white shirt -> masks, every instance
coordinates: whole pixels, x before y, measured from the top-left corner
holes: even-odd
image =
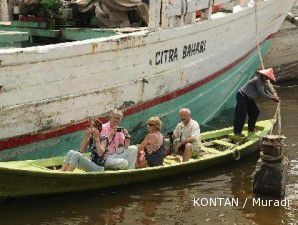
[[[174,134],[175,138],[180,139],[182,141],[189,138],[196,138],[200,143],[200,129],[199,125],[195,120],[191,119],[187,125],[184,125],[183,121],[178,124],[177,125],[174,131]]]

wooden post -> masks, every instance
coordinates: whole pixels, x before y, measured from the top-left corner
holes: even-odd
[[[149,11],[149,21],[148,26],[150,31],[157,31],[159,29],[161,20],[160,14],[161,6],[161,0],[150,0]]]
[[[167,13],[167,8],[169,4],[169,0],[164,0],[160,3],[162,4],[161,11],[162,9],[161,16],[161,27],[164,28],[169,28],[170,26],[170,22],[173,23],[173,18],[170,19]]]
[[[186,0],[185,3],[186,4],[185,7],[186,7],[185,10],[185,14],[183,20],[184,18],[184,24],[191,24],[195,23],[196,15],[196,13],[195,12],[191,12],[187,11],[189,10],[189,5],[190,7],[191,0]]]
[[[11,19],[10,7],[9,2],[8,0],[0,0],[0,21],[10,21]]]
[[[283,140],[284,142],[285,137],[281,135],[268,135],[263,138],[261,145],[261,159],[258,161],[254,178],[253,186],[253,190],[256,194],[263,195],[282,196],[285,194],[286,182],[286,176],[289,163],[287,158],[282,154],[284,145]]]

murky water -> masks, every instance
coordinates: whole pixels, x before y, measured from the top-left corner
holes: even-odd
[[[278,91],[282,100],[282,122],[283,132],[287,137],[287,154],[291,163],[288,176],[286,197],[290,200],[289,206],[272,207],[258,206],[253,206],[252,177],[257,160],[256,156],[248,158],[244,161],[231,163],[203,172],[182,175],[157,181],[133,185],[107,190],[30,199],[13,200],[1,203],[0,208],[0,225],[7,225],[25,224],[62,225],[76,224],[80,225],[123,224],[141,224],[145,225],[162,224],[198,224],[202,225],[225,224],[249,225],[253,224],[266,225],[297,224],[298,218],[298,155],[297,150],[298,138],[298,86],[288,88],[279,88]],[[238,199],[239,206],[193,206],[193,198],[221,198]],[[276,104],[269,102],[260,103],[263,118],[271,118],[275,111]],[[231,122],[231,112],[227,112],[213,123],[219,126],[223,126]],[[245,207],[243,207],[246,198],[248,199]]]

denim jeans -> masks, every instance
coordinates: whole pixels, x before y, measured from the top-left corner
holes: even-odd
[[[117,170],[134,169],[137,156],[137,147],[135,146],[131,146],[127,149],[123,148],[118,148],[116,152],[108,157],[105,164],[105,168],[108,169],[113,170]]]
[[[65,163],[67,163],[72,166],[82,169],[87,172],[92,172],[103,171],[104,169],[104,167],[100,166],[93,162],[87,157],[78,151],[70,150],[66,156],[64,162]]]

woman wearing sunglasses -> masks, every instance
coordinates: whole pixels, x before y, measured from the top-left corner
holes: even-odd
[[[147,127],[149,134],[146,135],[142,143],[139,145],[138,150],[138,154],[136,164],[136,168],[143,168],[148,166],[152,167],[155,166],[159,166],[163,165],[164,156],[165,148],[164,137],[160,131],[161,131],[162,123],[158,116],[157,118],[156,116],[150,118],[147,123]]]

